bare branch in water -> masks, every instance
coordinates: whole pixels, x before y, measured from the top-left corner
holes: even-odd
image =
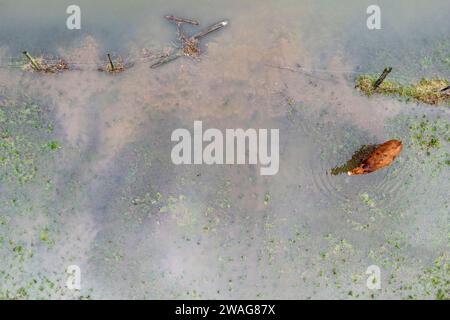
[[[194,25],[199,25],[199,22],[195,20],[188,19],[172,16],[174,15],[166,15],[165,17],[166,19],[174,22],[178,24],[185,23],[191,24]]]
[[[388,74],[392,71],[392,67],[387,67],[389,68],[385,68],[380,76],[375,82],[373,86],[373,89],[376,90],[381,84],[384,81]]]

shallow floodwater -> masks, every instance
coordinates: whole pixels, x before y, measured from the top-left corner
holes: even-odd
[[[35,137],[38,151],[50,141],[58,141],[58,148],[48,153],[37,153],[35,178],[20,184],[0,180],[0,297],[30,298],[248,298],[448,298],[449,220],[449,109],[377,96],[369,98],[354,90],[354,78],[363,73],[380,73],[386,65],[394,67],[390,78],[407,83],[426,77],[450,77],[450,3],[446,1],[378,1],[382,16],[382,30],[369,31],[366,26],[367,1],[303,1],[78,1],[82,14],[82,30],[70,31],[65,28],[66,9],[73,1],[4,1],[0,1],[0,104],[27,98],[43,108],[45,121],[53,122],[51,131],[24,124],[23,135]],[[258,166],[238,165],[210,165],[174,166],[171,160],[171,132],[179,127],[193,130],[193,120],[202,120],[204,128],[276,128],[280,130],[280,170],[276,176],[260,176]],[[154,70],[149,68],[153,60],[142,52],[168,52],[176,40],[176,28],[162,17],[169,14],[200,20],[200,28],[228,18],[230,25],[204,39],[199,61],[184,57]],[[365,176],[330,175],[331,168],[346,162],[361,145],[379,143],[393,138],[403,140],[404,151],[391,167]],[[76,69],[53,76],[27,72],[10,66],[20,61],[22,51],[63,57]],[[106,53],[122,56],[134,66],[121,74],[111,75],[95,70],[105,62]],[[439,149],[425,150],[417,140],[416,127],[426,121],[440,140]],[[81,291],[66,289],[67,266],[78,265],[81,270]],[[377,265],[381,272],[381,289],[372,291],[366,286],[368,266]]]

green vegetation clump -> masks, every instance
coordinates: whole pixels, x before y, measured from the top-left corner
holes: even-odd
[[[408,160],[409,164],[415,166],[417,170],[431,170],[430,174],[434,175],[446,169],[450,166],[450,123],[446,116],[444,118],[440,115],[435,116],[423,114],[424,115],[403,115],[387,120],[387,127],[390,135],[399,137],[404,143],[404,148],[412,158]]]
[[[423,151],[429,156],[433,149],[438,149],[441,145],[441,138],[439,135],[437,126],[432,124],[429,120],[424,120],[420,122],[412,125],[409,127],[413,134],[412,137],[412,141]],[[449,129],[447,122],[447,130]]]
[[[58,213],[63,205],[64,198],[55,194],[52,183],[57,175],[57,159],[61,145],[57,138],[54,117],[51,109],[42,96],[31,98],[25,91],[6,90],[0,92],[0,184],[1,188],[0,201],[0,299],[28,299],[79,298],[79,292],[67,292],[64,280],[41,265],[42,258],[53,257],[51,253],[53,246],[61,240],[60,229],[61,224]],[[55,258],[55,264],[62,263]]]
[[[450,141],[450,123],[444,119],[438,118],[432,121],[423,117],[420,121],[412,123],[409,127],[411,134],[411,142],[412,146],[421,153],[427,156],[433,156],[433,158],[437,160],[440,165],[445,164],[450,166],[450,155],[449,151]]]
[[[445,104],[450,106],[450,89],[441,92],[441,90],[449,86],[450,82],[444,79],[426,79],[424,78],[415,84],[409,85],[403,85],[396,81],[386,80],[381,83],[378,88],[374,88],[374,84],[379,77],[372,75],[362,75],[356,79],[356,88],[362,91],[368,96],[375,94],[380,94],[390,96],[398,96],[407,100],[411,99],[420,102],[432,105],[438,105]]]
[[[56,150],[60,148],[59,143],[56,141],[52,141],[47,144],[50,150]]]

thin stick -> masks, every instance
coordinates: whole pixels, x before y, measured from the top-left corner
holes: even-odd
[[[382,83],[390,72],[392,71],[392,67],[389,67],[384,69],[382,74],[381,75],[375,82],[373,86],[373,88],[374,90],[378,88]]]
[[[39,65],[31,55],[26,51],[24,51],[23,54],[27,57],[31,64],[33,68],[34,69],[38,71],[41,71],[41,67]]]
[[[192,36],[191,39],[198,39],[207,35],[215,31],[220,29],[225,26],[228,25],[228,21],[226,20],[224,20],[209,27],[205,30],[198,33]]]
[[[111,69],[111,71],[115,71],[115,68],[109,53],[107,55]]]
[[[175,60],[183,55],[183,54],[182,50],[180,50],[175,53],[161,59],[157,62],[151,65],[150,68],[156,68],[160,66]]]
[[[188,19],[176,17],[172,15],[166,15],[165,17],[166,19],[174,22],[178,24],[185,23],[191,24],[194,25],[199,25],[199,22],[195,20]]]
[[[183,31],[180,23],[177,23],[177,31],[179,39],[183,44],[187,42],[188,40],[188,39],[184,33]]]

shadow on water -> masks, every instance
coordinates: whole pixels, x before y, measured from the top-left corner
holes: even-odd
[[[337,175],[345,173],[359,166],[363,161],[367,159],[370,154],[376,149],[377,145],[362,145],[352,156],[350,160],[348,160],[345,164],[338,166],[335,167],[330,170],[331,175]]]

